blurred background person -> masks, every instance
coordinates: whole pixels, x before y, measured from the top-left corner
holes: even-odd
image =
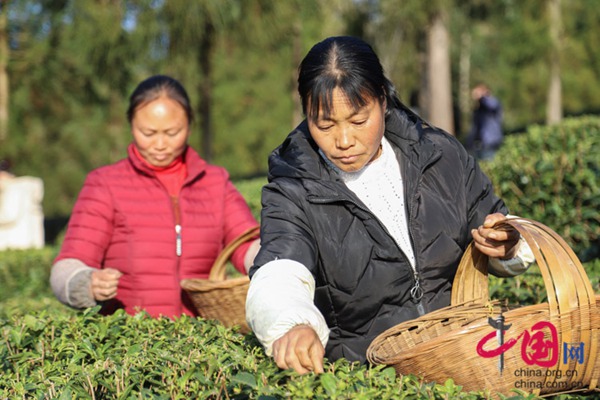
[[[484,83],[480,83],[473,88],[471,94],[475,104],[473,114],[471,130],[467,138],[465,146],[478,160],[489,161],[493,159],[496,153],[501,146],[503,141],[502,118],[502,107],[500,102],[496,97],[492,95],[490,88]]]
[[[27,249],[44,247],[44,216],[42,204],[44,192],[43,180],[39,177],[27,176],[16,176],[11,171],[11,166],[9,160],[0,160],[0,250],[9,249]]]
[[[184,314],[196,316],[197,311],[186,292],[180,286],[180,280],[188,278],[207,278],[214,261],[225,246],[239,235],[258,224],[245,200],[231,182],[227,171],[221,167],[208,164],[188,144],[192,119],[192,108],[186,91],[178,81],[168,76],[156,75],[141,82],[131,95],[127,114],[133,138],[127,150],[128,157],[116,163],[96,169],[88,175],[73,210],[62,247],[52,268],[50,281],[54,293],[61,302],[75,308],[85,308],[101,304],[103,314],[111,313],[120,308],[131,314],[144,310],[153,316],[175,317]],[[239,246],[231,257],[232,264],[243,274],[250,267],[258,247],[258,239]]]

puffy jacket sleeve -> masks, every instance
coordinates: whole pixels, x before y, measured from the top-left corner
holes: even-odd
[[[303,207],[303,202],[306,195],[300,183],[293,179],[280,179],[280,184],[272,182],[265,186],[262,191],[261,232],[261,248],[254,261],[254,265],[249,274],[251,274],[263,265],[277,259],[290,259],[298,262],[305,266],[314,276],[317,263],[317,248],[314,238],[314,234],[306,223],[307,219]]]
[[[258,223],[252,213],[245,199],[229,179],[228,175],[225,171],[224,225],[225,239],[224,245],[232,241],[238,236],[247,230],[258,225]],[[244,264],[244,258],[252,242],[246,242],[238,247],[231,257],[231,261],[237,270],[245,274],[246,270]]]
[[[96,268],[101,268],[104,255],[112,237],[114,218],[114,210],[110,188],[102,178],[101,174],[97,170],[90,173],[86,179],[73,209],[61,250],[55,261],[68,258],[76,259],[82,261],[85,265]]]
[[[281,337],[293,327],[302,324],[311,326],[320,338],[322,345],[326,347],[329,336],[329,330],[323,316],[314,303],[315,281],[311,273],[302,265],[292,260],[279,259],[268,263],[259,269],[254,275],[251,281],[246,301],[246,316],[249,324],[258,339],[265,348],[267,355],[272,355],[272,348],[273,342]]]
[[[250,271],[251,281],[246,306],[248,322],[265,348],[267,354],[271,355],[272,343],[296,324],[308,324],[314,329],[325,347],[329,336],[329,330],[321,313],[314,304],[315,274],[317,251],[312,232],[306,223],[306,218],[303,208],[303,202],[306,196],[300,184],[294,180],[281,179],[282,184],[271,183],[263,187],[262,196],[261,231],[261,248]]]

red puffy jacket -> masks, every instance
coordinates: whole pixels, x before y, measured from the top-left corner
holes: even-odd
[[[117,308],[124,308],[130,315],[141,309],[154,316],[198,315],[189,298],[180,288],[180,280],[187,278],[206,278],[214,261],[225,245],[247,229],[258,225],[244,199],[231,182],[225,168],[208,164],[189,146],[184,154],[188,174],[177,201],[173,201],[152,170],[134,155],[133,144],[128,147],[128,158],[111,165],[96,169],[88,175],[73,210],[61,250],[55,261],[68,258],[75,258],[94,268],[114,268],[122,272],[116,298],[105,303],[101,312],[111,314]],[[248,247],[249,243],[236,249],[231,260],[238,270],[244,271],[243,259]],[[177,224],[181,227],[179,249],[176,228]]]

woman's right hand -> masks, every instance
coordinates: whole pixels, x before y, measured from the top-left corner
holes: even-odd
[[[301,374],[305,374],[311,371],[317,373],[323,373],[324,356],[325,352],[322,344],[317,334],[313,328],[308,325],[297,325],[292,328],[284,335],[273,343],[273,357],[279,368],[286,369],[292,368],[297,372]]]
[[[93,296],[96,301],[105,301],[113,298],[116,296],[119,279],[122,275],[121,271],[111,268],[96,270],[92,273],[91,288]]]

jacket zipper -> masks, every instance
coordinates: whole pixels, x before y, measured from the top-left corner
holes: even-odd
[[[424,315],[425,311],[421,300],[423,296],[423,290],[420,285],[420,277],[417,268],[417,257],[415,257],[415,266],[412,265],[402,250],[402,249],[391,235],[387,229],[379,219],[369,210],[364,208],[355,202],[349,199],[331,199],[323,198],[317,199],[313,198],[311,201],[315,203],[326,203],[338,201],[345,201],[350,203],[373,216],[377,221],[382,229],[392,238],[404,256],[413,271],[413,276],[414,282],[413,286],[410,290],[411,297],[416,304],[419,315]],[[416,254],[415,244],[414,244],[410,222],[410,215],[407,215],[407,221],[410,240]]]
[[[176,262],[176,279],[177,285],[179,285],[180,279],[180,263],[182,252],[182,233],[181,220],[180,215],[179,200],[177,196],[172,196],[171,200],[173,208],[175,220],[175,225],[176,241],[175,252],[177,257]],[[183,313],[183,305],[180,305],[179,313]]]
[[[414,277],[415,282],[413,287],[411,288],[410,293],[413,300],[416,304],[417,310],[420,316],[424,315],[426,313],[422,302],[422,298],[424,294],[424,292],[420,285],[420,277],[417,271],[418,260],[415,255]],[[417,255],[418,253],[416,246],[413,239],[413,233],[411,221],[412,211],[412,207],[415,202],[411,202],[411,208],[410,212],[407,216],[407,222],[410,241],[414,251]]]
[[[171,197],[172,204],[174,212],[175,220],[176,245],[175,251],[177,256],[181,258],[182,252],[182,230],[180,218],[180,211],[179,206],[178,197]]]
[[[181,226],[180,224],[176,224],[175,226],[176,238],[176,255],[180,257],[182,253],[181,236]]]
[[[420,316],[426,314],[422,301],[421,301],[424,294],[423,290],[420,285],[420,277],[417,272],[418,262],[417,256],[415,260],[414,274],[415,284],[411,290],[411,294],[413,301],[417,303],[416,305]],[[416,255],[418,254],[418,250],[413,238],[414,238],[412,226],[412,221],[414,213],[414,208],[417,203],[415,194],[407,209],[407,223],[410,241]],[[423,166],[420,170],[416,187],[420,185],[424,170],[429,166],[429,162],[427,165]],[[405,185],[405,193],[407,189]]]

